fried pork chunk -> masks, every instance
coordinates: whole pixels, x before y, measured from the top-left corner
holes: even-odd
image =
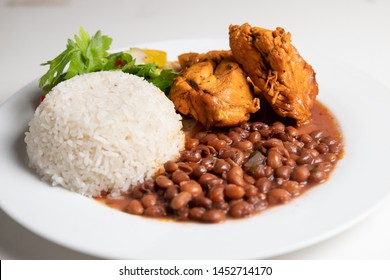
[[[297,120],[298,127],[311,121],[311,111],[318,93],[318,86],[315,77],[315,73],[311,66],[302,58],[296,49],[291,43],[290,33],[286,33],[283,28],[278,27],[275,31],[265,29],[258,27],[251,27],[248,23],[241,26],[231,25],[229,29],[230,41],[230,46],[235,60],[241,65],[256,87],[258,87],[267,100],[271,105],[276,113],[284,117],[291,117]]]
[[[185,115],[189,115],[201,123],[205,128],[231,126],[240,124],[248,120],[251,113],[256,112],[260,107],[259,99],[253,97],[252,88],[247,79],[247,76],[234,60],[229,51],[213,51],[206,54],[198,54],[194,53],[184,54],[179,57],[179,62],[184,70],[175,80],[170,91],[169,97],[173,102],[177,111]]]

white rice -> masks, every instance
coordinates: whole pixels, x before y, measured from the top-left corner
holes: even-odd
[[[180,150],[184,149],[184,137],[180,115],[176,114],[173,104],[161,90],[141,78],[118,71],[108,71],[81,75],[58,84],[46,97],[36,111],[25,137],[30,166],[54,186],[59,186],[89,196],[98,196],[103,190],[118,195],[122,191],[127,191],[129,187],[150,178],[163,168],[164,162],[178,158]]]

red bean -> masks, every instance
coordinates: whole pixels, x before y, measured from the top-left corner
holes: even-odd
[[[164,165],[164,167],[165,171],[170,172],[172,172],[178,169],[178,166],[176,162],[172,161],[167,161]]]
[[[209,198],[202,195],[198,195],[200,196],[193,197],[191,203],[193,206],[197,207],[201,207],[205,209],[211,209],[213,201]]]
[[[248,139],[248,140],[253,143],[257,142],[261,140],[261,134],[257,131],[252,132],[249,136]]]
[[[313,140],[311,136],[308,134],[304,134],[300,135],[300,141],[304,142],[302,143],[307,143]]]
[[[172,180],[170,180],[167,176],[163,175],[158,175],[160,176],[157,176],[155,180],[157,185],[161,188],[166,189],[174,184]]]
[[[289,179],[292,172],[292,168],[289,166],[281,166],[275,170],[275,175],[280,178],[286,179],[287,180]]]
[[[244,187],[245,193],[245,197],[250,198],[248,197],[256,196],[258,195],[258,191],[259,192],[257,187],[253,185],[245,185]]]
[[[273,174],[273,170],[270,166],[266,166],[259,164],[255,169],[253,174],[256,179],[264,177],[269,177]]]
[[[323,138],[319,141],[322,143],[324,143],[329,146],[334,144],[338,142],[337,138],[330,136],[328,136]]]
[[[233,145],[233,147],[237,148],[243,151],[252,151],[253,147],[253,143],[250,141],[241,141],[243,142],[239,142]]]
[[[189,214],[190,218],[191,218],[195,220],[201,220],[203,216],[206,211],[204,208],[198,207],[193,207],[195,208],[191,208]]]
[[[160,205],[153,205],[155,206],[151,206],[146,209],[144,214],[147,216],[152,217],[161,217],[166,216],[166,212],[164,207]]]
[[[183,151],[181,154],[181,160],[185,162],[198,162],[200,161],[202,157],[200,153],[198,152],[187,151]]]
[[[283,144],[283,143],[280,139],[276,138],[270,138],[272,139],[267,139],[269,140],[264,141],[263,146],[269,149],[273,147],[275,147],[282,146]]]
[[[243,170],[241,167],[237,166],[233,166],[229,171],[227,174],[227,182],[233,184],[235,184],[241,186],[245,185],[245,182],[243,178]]]
[[[220,154],[221,158],[226,159],[228,159],[229,158],[233,160],[236,165],[242,165],[242,164],[244,161],[244,156],[243,152],[239,149],[235,148],[228,148],[226,149],[222,149],[220,152]]]
[[[164,195],[165,198],[169,200],[172,200],[178,193],[178,188],[180,188],[176,185],[172,185],[174,186],[170,186],[166,191]]]
[[[193,172],[193,167],[191,166],[197,166],[197,164],[193,162],[182,162],[178,163],[178,165],[179,169],[189,175],[190,174]]]
[[[220,203],[225,201],[224,196],[224,189],[223,185],[218,185],[220,186],[215,186],[210,189],[209,194],[209,198],[215,203]]]
[[[230,138],[225,134],[219,134],[218,137],[219,139],[223,140],[228,144],[226,145],[231,145],[233,142],[231,138]]]
[[[212,209],[214,210],[209,210],[204,213],[202,217],[202,221],[208,223],[218,223],[223,221],[226,220],[226,216],[224,212],[222,210],[216,209]]]
[[[301,165],[306,164],[312,164],[314,160],[312,154],[305,150],[304,150],[297,160],[296,161],[297,163]]]
[[[234,127],[229,130],[232,131],[233,131],[239,134],[242,139],[246,139],[249,135],[250,133],[248,131],[241,127]]]
[[[157,199],[156,195],[152,194],[148,194],[144,196],[141,200],[142,205],[146,208],[147,208],[156,204],[157,200]]]
[[[323,131],[321,130],[316,130],[312,132],[311,131],[310,136],[314,139],[321,139],[323,136]]]
[[[267,165],[274,169],[276,169],[282,166],[282,159],[281,155],[277,152],[273,150],[270,150],[269,154],[268,152]]]
[[[185,148],[186,150],[190,150],[198,145],[199,145],[199,139],[193,138],[188,138],[187,140],[186,138],[185,144]]]
[[[231,168],[230,164],[229,164],[223,159],[217,159],[214,166],[214,169],[213,169],[216,174],[222,174],[223,172],[227,172]]]
[[[228,198],[233,199],[233,200],[242,198],[245,194],[245,190],[243,187],[232,184],[227,184],[225,188],[225,194]]]
[[[184,191],[176,195],[172,200],[170,205],[172,209],[177,210],[183,207],[184,207],[191,201],[192,197],[191,193]]]
[[[325,171],[320,169],[315,169],[310,172],[309,180],[312,182],[317,183],[322,183],[327,179],[327,175]]]
[[[299,183],[295,181],[286,181],[282,184],[282,188],[289,192],[292,196],[296,196],[300,195],[302,189]]]
[[[270,180],[268,178],[264,177],[257,179],[255,186],[259,189],[260,192],[264,193],[268,193],[271,188],[272,184]]]
[[[271,189],[268,194],[268,203],[272,205],[275,204],[285,203],[291,200],[291,195],[287,190],[280,188],[273,188],[275,189]]]
[[[298,131],[295,127],[289,126],[287,126],[286,129],[287,134],[293,137],[296,137],[298,135]]]
[[[262,122],[253,122],[252,125],[252,127],[251,127],[253,131],[266,130],[270,129],[269,128],[269,127],[266,123]]]
[[[212,133],[208,133],[208,134],[204,136],[204,137],[200,139],[200,142],[204,144],[209,142],[217,138],[218,138],[216,134]]]
[[[200,177],[205,173],[207,172],[207,168],[203,165],[198,165],[193,168],[193,171],[191,175],[195,177],[195,178],[199,178]]]
[[[229,131],[228,136],[232,141],[233,143],[237,143],[241,141],[242,141],[242,139],[239,133],[233,131]]]
[[[204,157],[211,155],[215,155],[217,153],[216,149],[212,146],[208,145],[201,145],[197,146],[190,151],[194,152],[198,152]]]
[[[213,169],[216,159],[214,156],[210,155],[206,157],[201,160],[201,164],[206,167],[208,171],[211,171]]]
[[[192,196],[197,196],[201,194],[202,193],[202,189],[201,185],[197,182],[193,180],[189,180],[191,181],[184,181],[180,183],[180,187],[181,191],[189,192]]]
[[[254,211],[254,209],[252,205],[245,201],[239,201],[241,202],[236,203],[231,207],[229,211],[229,215],[235,218],[245,217],[246,216],[251,215]]]
[[[133,199],[135,200],[130,201],[130,202],[127,207],[127,211],[132,214],[137,215],[142,215],[144,212],[144,208],[139,200]]]
[[[286,159],[286,161],[284,163],[285,166],[295,167],[296,165],[296,163],[294,159],[290,158],[288,159]]]
[[[304,147],[308,149],[315,149],[317,146],[318,145],[316,141],[312,141],[305,143]]]
[[[303,165],[301,166],[297,166],[294,170],[291,177],[294,180],[299,182],[303,182],[307,180],[310,175],[310,172],[308,167]]]
[[[329,145],[329,152],[333,153],[337,153],[336,154],[341,152],[342,150],[342,144],[340,142],[336,142],[334,143]]]
[[[208,185],[209,182],[216,179],[220,179],[217,176],[211,173],[205,173],[203,174],[202,174],[198,180],[198,183],[205,186]],[[221,182],[223,181],[222,179]]]
[[[321,154],[325,154],[329,151],[329,147],[324,143],[319,143],[317,147],[316,146],[317,151]]]
[[[245,183],[253,185],[254,183],[255,185],[256,179],[250,175],[246,173],[243,174],[243,178],[245,182]]]
[[[215,148],[216,151],[220,151],[222,149],[227,147],[228,146],[226,142],[227,141],[222,140],[218,138],[216,138],[211,141],[209,141],[209,145],[210,145]]]
[[[328,154],[324,154],[324,160],[329,162],[331,163],[335,163],[337,160],[337,156],[335,154],[331,153],[326,153]]]
[[[172,178],[171,178],[174,183],[178,184],[183,181],[187,181],[191,179],[189,177],[184,171],[180,170],[177,170],[172,173]]]

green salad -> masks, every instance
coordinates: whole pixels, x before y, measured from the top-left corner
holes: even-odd
[[[159,88],[167,94],[177,74],[173,69],[163,69],[156,63],[152,63],[136,64],[136,59],[132,56],[130,51],[125,51],[113,53],[109,52],[110,46],[112,42],[112,38],[101,34],[101,31],[97,31],[92,37],[81,27],[78,35],[74,35],[74,40],[68,39],[66,49],[55,58],[42,64],[44,66],[49,65],[49,70],[39,79],[39,87],[42,88],[45,94],[49,93],[54,86],[63,81],[71,78],[77,75],[82,74],[100,71],[120,70],[124,72],[142,77]]]

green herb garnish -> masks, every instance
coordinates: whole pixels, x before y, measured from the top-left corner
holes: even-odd
[[[135,60],[129,53],[121,52],[110,54],[108,51],[112,42],[110,37],[103,35],[98,30],[95,35],[91,37],[83,28],[80,28],[79,35],[75,35],[73,40],[69,39],[65,50],[55,58],[42,64],[43,66],[48,65],[50,66],[49,70],[39,79],[39,87],[41,87],[46,95],[55,86],[59,83],[80,74],[102,71],[118,70],[139,76],[158,87],[167,94],[177,73],[170,69],[159,69],[157,65],[153,63],[147,64],[136,64]]]

